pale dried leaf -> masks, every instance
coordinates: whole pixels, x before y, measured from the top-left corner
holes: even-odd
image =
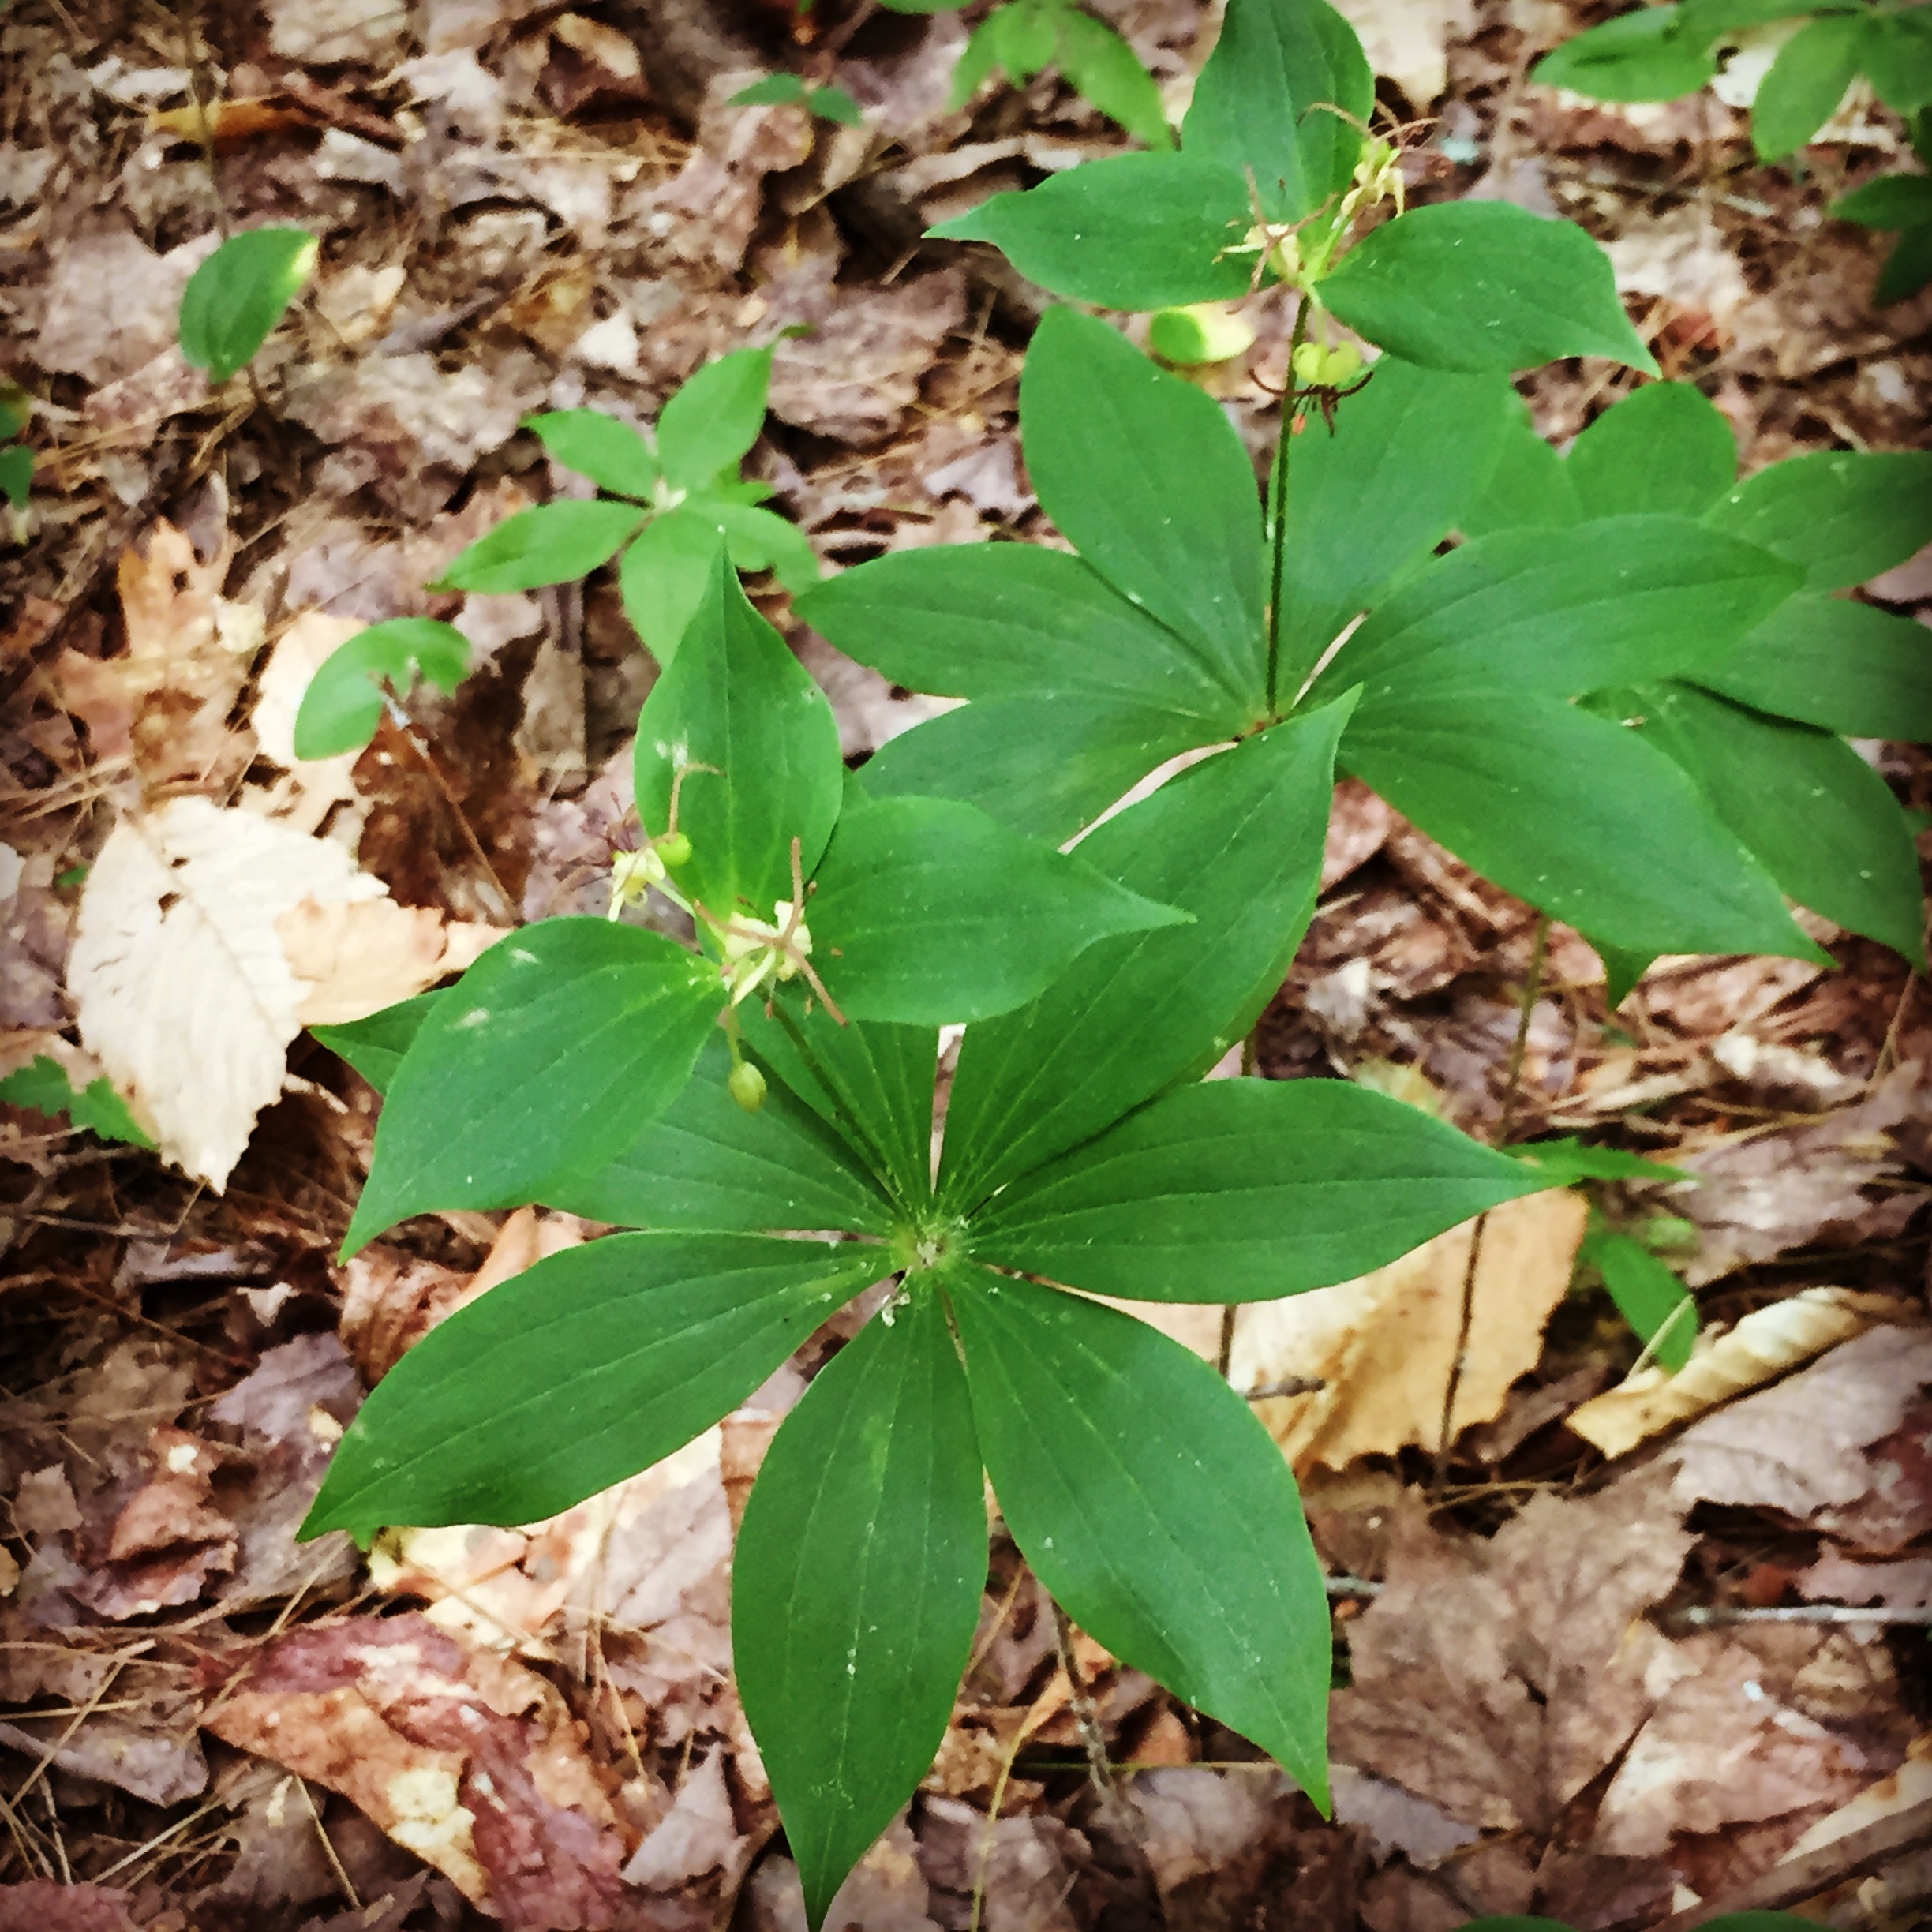
[[[1258,1413],[1298,1470],[1318,1466],[1339,1469],[1362,1455],[1391,1454],[1412,1444],[1434,1450],[1441,1434],[1449,1379],[1460,1335],[1472,1226],[1465,1225],[1365,1278],[1276,1302],[1245,1305],[1237,1312],[1230,1377],[1240,1390],[1271,1387],[1296,1376],[1324,1383],[1318,1392],[1259,1402]],[[1492,1420],[1501,1410],[1512,1383],[1537,1366],[1544,1327],[1567,1290],[1588,1214],[1581,1196],[1559,1190],[1509,1202],[1489,1214],[1473,1286],[1466,1362],[1458,1386],[1452,1430]]]
[[[1356,28],[1374,73],[1395,83],[1413,108],[1424,111],[1444,93],[1448,84],[1447,47],[1451,38],[1463,39],[1473,29],[1474,12],[1468,0],[1343,0],[1339,9]]]
[[[150,815],[122,819],[108,838],[85,883],[68,972],[82,1039],[155,1135],[163,1156],[220,1190],[242,1154],[256,1114],[281,1091],[286,1047],[298,1031],[305,985],[288,965],[275,927],[279,917],[305,898],[325,904],[377,899],[386,890],[337,846],[301,835],[253,814],[192,796],[174,799]]]
[[[385,897],[323,904],[307,897],[279,916],[275,927],[290,968],[306,985],[296,1017],[303,1026],[341,1024],[358,1020],[422,991],[448,975],[463,971],[503,934],[501,929],[476,922],[451,921],[435,908],[402,906]]]
[[[1690,1362],[1675,1374],[1656,1367],[1645,1368],[1617,1387],[1581,1406],[1567,1419],[1567,1426],[1609,1458],[1620,1458],[1645,1440],[1777,1377],[1902,1312],[1896,1301],[1842,1288],[1816,1286],[1751,1312],[1722,1335],[1703,1336]]]
[[[279,635],[259,676],[251,723],[262,755],[284,769],[272,787],[249,786],[242,797],[249,808],[276,818],[305,833],[317,831],[337,807],[357,799],[352,774],[360,752],[353,750],[331,758],[306,761],[298,758],[294,747],[294,729],[302,699],[317,672],[340,646],[366,627],[358,620],[312,609],[302,612]],[[339,834],[354,830],[338,821],[332,829]]]
[[[1810,1826],[1784,1855],[1785,1862],[1802,1859],[1835,1841],[1932,1801],[1932,1732],[1918,1736],[1908,1745],[1906,1761],[1892,1773]]]

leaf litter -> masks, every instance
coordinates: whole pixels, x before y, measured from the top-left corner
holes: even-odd
[[[470,598],[426,589],[454,554],[513,511],[569,487],[517,428],[530,410],[594,406],[638,422],[710,356],[774,342],[773,418],[750,465],[826,560],[1041,530],[1014,434],[1023,307],[967,260],[908,252],[918,227],[1118,142],[1052,76],[954,111],[946,92],[964,30],[952,16],[858,23],[838,66],[867,124],[841,129],[728,95],[789,58],[781,16],[664,4],[661,41],[627,9],[446,0],[427,8],[272,3],[255,30],[206,8],[186,27],[23,5],[0,28],[17,114],[0,156],[10,373],[34,391],[39,471],[0,613],[0,1073],[50,1057],[78,1091],[104,1074],[162,1143],[149,1157],[0,1108],[8,1159],[0,1747],[11,1780],[0,1923],[49,1929],[798,1926],[799,1891],[729,1676],[732,1530],[773,1428],[852,1325],[834,1324],[716,1432],[550,1523],[295,1544],[292,1533],[362,1392],[449,1312],[597,1227],[559,1215],[425,1216],[342,1268],[331,1259],[369,1155],[374,1095],[301,1032],[433,985],[519,920],[600,909],[630,804],[627,736],[651,677],[608,586]],[[1297,1465],[1337,1597],[1336,1821],[1079,1632],[1063,1658],[1049,1603],[1002,1535],[953,1728],[918,1799],[857,1870],[831,1923],[878,1932],[1241,1924],[1432,1932],[1488,1911],[1639,1926],[1925,1798],[1932,1546],[1932,1370],[1924,1324],[1928,1015],[1891,955],[1825,930],[1839,972],[1789,960],[1666,960],[1613,1014],[1588,945],[1558,928],[1512,1099],[1506,1073],[1534,922],[1352,781],[1339,788],[1317,920],[1259,1036],[1263,1073],[1362,1080],[1485,1134],[1586,1133],[1694,1177],[1535,1198],[1448,1236],[1377,1276],[1275,1306],[1158,1313],[1234,1376]],[[1524,67],[1582,17],[1548,0],[1489,8],[1350,0],[1393,103],[1439,118],[1416,163],[1440,186],[1573,215],[1603,238],[1668,373],[1701,380],[1755,466],[1809,447],[1920,443],[1932,380],[1922,305],[1872,310],[1870,238],[1809,220],[1803,190],[1749,162],[1742,117],[1720,103],[1620,110],[1526,87]],[[455,622],[481,668],[453,698],[417,695],[359,756],[299,765],[292,717],[313,668],[358,627],[405,615]],[[245,378],[214,391],[174,347],[174,305],[223,226],[275,220],[323,236],[317,283]],[[1586,1211],[1651,1237],[1698,1298],[1698,1350],[1676,1378],[1651,1367],[1574,1256]],[[931,712],[791,625],[856,760]],[[1183,0],[1103,5],[1171,93],[1199,68],[1211,11]],[[1211,379],[1238,426],[1265,425],[1286,324],[1264,305],[1256,356]],[[1608,399],[1563,365],[1524,382],[1544,433],[1567,438]],[[1841,1923],[1876,1926],[1912,1886],[1911,1863],[1840,1900]],[[1874,750],[1908,806],[1932,807],[1923,754]],[[1908,615],[1932,608],[1922,562],[1868,592]],[[1091,1784],[1078,1709],[1090,1707],[1118,1766],[1106,1793]]]

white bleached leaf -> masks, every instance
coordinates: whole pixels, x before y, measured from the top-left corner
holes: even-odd
[[[342,848],[242,810],[226,810],[191,796],[117,825],[89,874],[82,897],[67,978],[84,1042],[154,1131],[163,1155],[219,1190],[241,1155],[257,1113],[282,1091],[286,1048],[299,1029],[298,1011],[314,989],[290,969],[275,922],[305,899],[325,906],[381,898],[387,891]]]

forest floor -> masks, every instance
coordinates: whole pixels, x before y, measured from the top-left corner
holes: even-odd
[[[593,1228],[551,1213],[425,1216],[343,1267],[333,1259],[370,1152],[375,1096],[296,1024],[417,990],[517,921],[601,908],[629,801],[627,739],[652,675],[605,571],[579,590],[468,598],[424,589],[455,553],[517,504],[578,488],[517,426],[530,410],[589,404],[639,421],[712,354],[777,340],[770,425],[751,462],[832,568],[897,547],[1040,531],[1015,439],[1016,378],[1035,298],[977,253],[915,243],[919,226],[1121,142],[1051,78],[948,110],[960,22],[818,7],[818,43],[794,45],[784,11],[680,0],[19,0],[0,23],[0,370],[33,395],[36,492],[0,555],[0,1074],[47,1054],[85,1087],[91,1014],[65,970],[86,872],[111,830],[182,797],[346,855],[388,893],[302,934],[278,922],[301,891],[242,841],[201,957],[155,949],[155,1013],[225,1003],[268,1084],[144,1048],[211,1184],[23,1109],[1,1107],[0,1932],[802,1928],[797,1881],[731,1683],[727,1619],[732,1525],[776,1423],[851,1323],[829,1328],[743,1408],[668,1462],[546,1526],[296,1544],[292,1533],[365,1387],[444,1313]],[[1283,1443],[1335,1585],[1337,1818],[1327,1822],[1252,1750],[1055,1622],[1009,1544],[996,1538],[983,1623],[951,1733],[918,1799],[855,1875],[831,1923],[874,1932],[1238,1927],[1442,1932],[1483,1912],[1535,1912],[1601,1932],[1736,1898],[1790,1899],[1844,1926],[1908,1926],[1932,1893],[1932,1353],[1924,1201],[1932,1183],[1932,1002],[1896,956],[1822,927],[1838,971],[1780,959],[1666,960],[1612,1016],[1594,954],[1559,927],[1509,1083],[1534,919],[1351,782],[1339,791],[1320,910],[1259,1041],[1263,1073],[1367,1080],[1485,1134],[1581,1133],[1683,1169],[1689,1180],[1596,1189],[1594,1211],[1651,1237],[1696,1293],[1703,1353],[1666,1382],[1575,1256],[1588,1207],[1562,1193],[1496,1215],[1466,1310],[1466,1229],[1368,1280],[1241,1314],[1230,1370]],[[1932,301],[1871,309],[1879,242],[1822,215],[1828,194],[1896,163],[1900,130],[1875,109],[1835,124],[1803,178],[1753,163],[1744,116],[1715,99],[1620,110],[1530,86],[1528,64],[1591,17],[1557,0],[1348,0],[1405,134],[1413,195],[1496,197],[1580,220],[1608,245],[1642,333],[1732,422],[1747,470],[1804,448],[1922,445],[1932,399]],[[358,624],[412,612],[456,621],[485,667],[447,699],[425,692],[358,758],[295,767],[292,707],[314,665]],[[223,229],[274,219],[323,238],[319,279],[248,376],[212,391],[173,346],[178,293]],[[841,657],[756,592],[832,697],[854,762],[932,709]],[[1200,0],[1097,0],[1178,101],[1214,31]],[[1286,319],[1264,301],[1257,348],[1208,380],[1258,449],[1273,432]],[[1545,432],[1566,440],[1633,379],[1605,363],[1563,363],[1523,381]],[[778,66],[835,77],[866,110],[856,129],[726,97]],[[1869,747],[1909,806],[1932,807],[1932,762],[1908,747]],[[1932,552],[1865,592],[1932,620]],[[250,942],[280,972],[282,1031],[232,983]],[[1796,1861],[1874,1824],[1892,1829],[1890,1862]],[[1212,1357],[1220,1311],[1166,1310],[1166,1325]],[[1089,1702],[1107,1748],[1098,1776],[1081,1743]]]

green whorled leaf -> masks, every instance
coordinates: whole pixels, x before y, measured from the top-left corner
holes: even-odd
[[[1063,77],[1087,101],[1130,133],[1157,150],[1170,149],[1174,144],[1158,84],[1124,38],[1103,21],[1077,9],[1068,8],[1060,13],[1056,59]]]
[[[773,353],[769,347],[733,351],[698,369],[666,402],[656,425],[657,452],[667,479],[674,488],[687,491],[703,489],[728,474],[735,474],[738,464],[757,440],[766,410]]]
[[[1582,513],[1565,460],[1537,433],[1528,406],[1518,399],[1503,434],[1496,465],[1481,496],[1461,518],[1461,529],[1464,536],[1476,539],[1505,530],[1529,528],[1563,529],[1580,522]]]
[[[1932,451],[1862,452],[1829,450],[1796,456],[1762,469],[1732,489],[1709,514],[1711,525],[1781,556],[1805,569],[1807,588],[1824,591],[1859,584],[1908,560],[1932,539]]]
[[[1220,406],[1196,387],[1159,367],[1103,322],[1060,308],[1043,317],[1028,348],[1020,381],[1021,439],[1028,471],[1043,508],[1086,560],[1118,592],[1167,627],[1193,651],[1206,673],[1257,718],[1267,710],[1264,545],[1253,465]]]
[[[431,991],[404,1000],[356,1021],[316,1026],[309,1029],[318,1041],[349,1063],[379,1094],[386,1094],[395,1073],[426,1020],[447,995],[444,991]]]
[[[328,759],[368,745],[380,722],[384,702],[377,680],[387,680],[399,693],[406,694],[417,672],[445,692],[453,692],[469,668],[469,641],[455,627],[425,617],[407,617],[378,623],[346,639],[318,668],[303,693],[293,728],[293,747],[298,759]]]
[[[1372,612],[1317,681],[1316,693],[1363,685],[1358,728],[1387,704],[1412,713],[1429,699],[1490,698],[1502,710],[1524,697],[1572,697],[1614,683],[1694,670],[1764,619],[1799,586],[1796,571],[1767,552],[1684,516],[1654,515],[1608,518],[1562,530],[1517,530],[1474,541],[1417,572]]]
[[[851,1155],[903,1208],[915,1211],[930,1200],[934,1103],[938,1040],[937,1028],[852,1022],[841,1027],[814,1003],[809,1012],[802,1000],[782,994],[769,1012],[751,1003],[741,1009],[739,1021],[747,1050],[839,1137]]]
[[[833,998],[849,1017],[923,1025],[972,1022],[990,1018],[1037,998],[1083,951],[1110,937],[1188,922],[1189,913],[1137,895],[1084,862],[1017,836],[977,809],[949,799],[897,796],[846,811],[818,871],[809,915],[816,964]]]
[[[1028,1563],[1069,1616],[1115,1656],[1268,1751],[1320,1806],[1327,1805],[1325,1730],[1332,1652],[1324,1582],[1285,1458],[1240,1397],[1200,1358],[1144,1324],[1110,1308],[977,1267],[956,1264],[944,1277],[964,1349],[978,1441],[1004,1517]]]
[[[799,839],[804,876],[811,878],[838,818],[843,777],[837,725],[825,695],[770,626],[750,605],[721,545],[713,549],[710,581],[672,662],[651,691],[640,715],[635,751],[635,790],[640,823],[653,835],[669,826],[671,792],[681,769],[678,826],[691,841],[691,858],[672,874],[678,888],[721,922],[741,910],[769,922],[775,903],[792,898],[792,841]]]
[[[0,448],[0,492],[15,509],[24,508],[30,500],[36,462],[32,451],[22,445],[12,444]]]
[[[1362,134],[1375,107],[1373,77],[1354,27],[1324,0],[1230,0],[1218,41],[1196,84],[1182,133],[1187,153],[1222,164],[1245,178],[1251,170],[1263,211],[1270,221],[1299,221],[1345,193],[1361,151]]]
[[[1089,562],[1030,543],[989,543],[904,549],[859,565],[799,597],[795,609],[841,650],[909,689],[972,698],[1043,698],[1071,693],[1199,718],[1218,730],[1239,731],[1252,721],[1193,650],[1164,623],[1118,592]]]
[[[1791,919],[1779,889],[1673,762],[1633,732],[1556,699],[1511,694],[1508,698],[1456,696],[1366,709],[1345,739],[1341,762],[1425,830],[1503,888],[1600,940],[1630,952],[1764,953],[1821,960],[1825,957]]]
[[[1661,1334],[1653,1357],[1663,1368],[1675,1373],[1690,1361],[1698,1328],[1695,1303],[1679,1278],[1639,1241],[1600,1224],[1590,1229],[1578,1253],[1579,1263],[1595,1267],[1613,1302],[1640,1339],[1648,1346]]]
[[[1921,6],[1870,19],[1862,57],[1863,67],[1883,104],[1903,117],[1911,117],[1932,103],[1932,21],[1926,18]]]
[[[525,419],[522,427],[537,435],[552,460],[590,478],[601,489],[619,496],[651,501],[662,481],[662,470],[648,438],[638,429],[597,409],[582,408],[531,415]]]
[[[195,271],[183,290],[178,323],[180,350],[188,363],[206,370],[212,381],[224,382],[251,361],[311,275],[318,256],[320,242],[308,230],[272,225],[238,234],[221,244]]]
[[[1897,174],[1878,177],[1833,203],[1829,212],[1837,219],[1878,229],[1902,229],[1932,222],[1932,175]]]
[[[1472,372],[1529,369],[1554,359],[1577,355],[1602,356],[1656,376],[1657,365],[1623,313],[1608,257],[1585,230],[1570,222],[1543,218],[1504,202],[1466,200],[1413,209],[1375,230],[1354,248],[1320,286],[1322,300],[1350,328],[1406,360],[1426,366]]]
[[[1676,381],[1641,386],[1590,424],[1577,440],[1567,460],[1569,474],[1584,516],[1595,519],[1656,511],[1704,515],[1735,483],[1738,452],[1733,432],[1722,414],[1692,385]]]
[[[1138,311],[1241,297],[1256,279],[1257,256],[1237,253],[1253,223],[1246,183],[1237,169],[1174,152],[1116,155],[1067,170],[1028,191],[1003,193],[927,231],[934,238],[989,242],[999,249],[1024,276],[1063,298],[1115,309]]]
[[[668,668],[693,616],[703,601],[721,545],[721,534],[715,521],[677,510],[653,517],[623,551],[618,575],[626,616],[661,667]]]
[[[807,535],[785,519],[762,507],[704,492],[693,492],[675,515],[706,524],[724,539],[733,564],[739,570],[753,572],[771,571],[788,588],[802,592],[818,582],[820,573],[817,556]]]
[[[747,1505],[732,1567],[733,1673],[803,1881],[807,1925],[818,1927],[844,1878],[925,1777],[943,1739],[977,1624],[988,1562],[981,1463],[966,1380],[937,1294],[927,1289],[871,1323],[819,1373],[774,1438]]]
[[[50,1056],[42,1054],[0,1080],[0,1103],[52,1116],[66,1115],[75,1130],[90,1131],[103,1140],[152,1150],[156,1144],[140,1127],[122,1098],[104,1074],[76,1090],[64,1069]]]
[[[590,918],[556,918],[525,928],[489,949],[426,1017],[391,1080],[377,1130],[372,1169],[344,1244],[345,1258],[395,1222],[424,1211],[507,1207],[544,1198],[548,1189],[607,1165],[672,1103],[683,1085],[722,1004],[717,970],[657,933]]]
[[[1096,1293],[1154,1301],[1237,1302],[1279,1297],[1361,1276],[1498,1204],[1552,1183],[1415,1108],[1341,1080],[1230,1079],[1182,1088],[1155,1100],[1095,1139],[1010,1184],[973,1218],[972,1250],[981,1260]]]
[[[642,523],[646,512],[629,502],[593,499],[560,500],[515,512],[448,564],[434,587],[486,593],[515,592],[577,580],[609,560]]]
[[[1853,14],[1813,20],[1786,43],[1760,83],[1753,103],[1752,136],[1759,159],[1767,162],[1781,159],[1810,142],[1830,118],[1860,69],[1867,45],[1869,31],[1866,18]]]
[[[1714,77],[1717,63],[1709,42],[1686,32],[1683,7],[1668,4],[1641,6],[1571,38],[1541,59],[1531,70],[1530,79],[1539,84],[1565,88],[1596,99],[1619,102],[1668,101],[1698,92]]]
[[[728,98],[728,104],[736,106],[803,104],[809,92],[803,78],[796,73],[781,72],[771,73],[741,89]]]
[[[1346,703],[1295,718],[1199,764],[1097,829],[1078,849],[1096,867],[1136,890],[1194,914],[1195,924],[1103,942],[1032,1007],[967,1032],[950,1096],[942,1173],[943,1200],[957,1211],[975,1207],[1000,1185],[1083,1141],[1178,1081],[1205,1071],[1241,1033],[1279,988],[1313,910],[1328,818],[1335,742],[1348,713]]]
[[[1932,220],[1903,231],[1875,283],[1872,299],[1875,305],[1882,307],[1908,298],[1932,282]]]
[[[1908,742],[1932,743],[1932,636],[1921,623],[1859,601],[1807,592],[1789,600],[1758,627],[1697,670],[1694,681],[1757,710],[1792,718],[1837,732]]]
[[[1515,400],[1502,375],[1468,376],[1420,369],[1385,356],[1365,389],[1338,409],[1333,434],[1305,433],[1294,441],[1290,466],[1277,694],[1290,698],[1347,622],[1375,601],[1376,594],[1428,556],[1481,494],[1498,459]]]
[[[1706,46],[1735,37],[1740,31],[1800,16],[1861,11],[1861,0],[1683,0],[1679,9],[1686,38]]]
[[[1623,949],[1591,936],[1588,942],[1597,953],[1605,971],[1605,994],[1607,1006],[1614,1013],[1635,989],[1659,956],[1654,949]]]
[[[345,1529],[362,1540],[388,1525],[519,1524],[541,1520],[660,1460],[721,1419],[771,1374],[829,1316],[878,1275],[886,1257],[878,1247],[780,1240],[727,1232],[617,1234],[543,1260],[435,1327],[378,1383],[339,1447],[301,1534]]]
[[[617,1226],[753,1232],[837,1230],[884,1237],[893,1230],[891,1206],[862,1161],[779,1080],[772,1080],[759,1110],[748,1114],[731,1095],[725,1084],[732,1062],[728,1043],[720,1036],[708,1043],[688,1083],[667,1111],[607,1166],[552,1191],[549,1204]]]
[[[1833,734],[1770,718],[1684,684],[1668,682],[1633,693],[1644,736],[1690,773],[1720,818],[1793,898],[1835,923],[1886,944],[1922,968],[1926,964],[1923,932],[1925,904],[1915,850],[1905,818],[1889,787],[1848,745]]]
[[[884,746],[864,766],[868,789],[874,796],[938,796],[973,805],[1014,832],[1058,845],[1091,822],[1144,777],[1170,758],[1222,736],[1194,718],[1072,695],[1054,694],[1032,699],[1018,697],[981,700],[930,720]]]
[[[1648,1159],[1620,1149],[1587,1144],[1572,1136],[1517,1144],[1502,1150],[1510,1159],[1533,1165],[1552,1185],[1567,1186],[1584,1180],[1637,1183],[1683,1181],[1694,1178],[1688,1171]]]

